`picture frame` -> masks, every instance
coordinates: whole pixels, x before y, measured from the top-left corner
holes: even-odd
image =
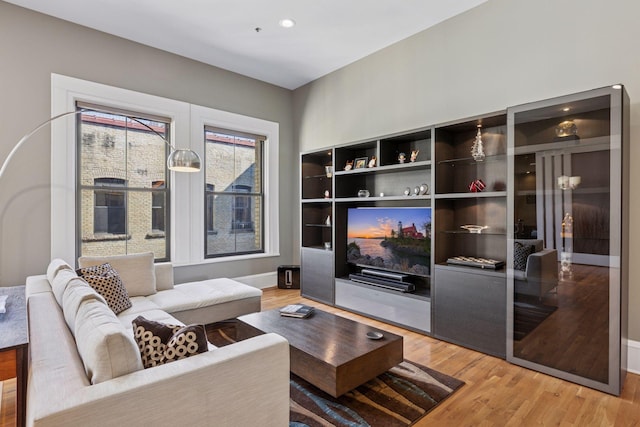
[[[368,157],[359,157],[361,158],[356,158],[355,161],[354,169],[366,168],[368,159]]]

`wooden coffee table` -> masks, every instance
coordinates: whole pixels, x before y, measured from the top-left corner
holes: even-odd
[[[290,345],[290,371],[334,397],[337,397],[378,376],[403,361],[403,337],[317,309],[311,317],[302,319],[281,316],[277,309],[242,316],[238,318],[237,339],[241,340],[265,333],[276,333],[286,338]],[[379,332],[383,334],[383,339],[375,340],[367,338],[367,332]]]

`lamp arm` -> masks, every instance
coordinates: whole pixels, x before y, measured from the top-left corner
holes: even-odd
[[[81,109],[79,110],[69,111],[50,118],[40,124],[31,131],[23,136],[12,149],[0,168],[0,179],[1,179],[7,166],[16,152],[31,136],[50,123],[60,118],[70,115],[76,115],[88,110],[86,109]],[[176,149],[166,138],[144,122],[134,117],[126,116],[129,118],[140,124],[148,129],[163,140],[171,149],[172,151],[176,151]]]
[[[164,136],[148,125],[140,120],[134,117],[128,116],[128,118],[142,125],[148,129],[163,140],[171,149],[172,151],[176,151],[176,149]]]
[[[14,155],[21,146],[34,134],[42,128],[48,124],[62,117],[74,114],[78,114],[85,110],[77,110],[63,113],[50,118],[39,125],[31,131],[23,136],[16,144],[11,151],[3,163],[0,169],[0,180],[4,173],[7,166]]]

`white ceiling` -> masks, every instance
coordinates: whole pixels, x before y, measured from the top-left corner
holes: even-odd
[[[290,89],[296,88],[484,2],[485,0],[179,0],[6,0],[11,3],[144,44]],[[282,18],[291,18],[298,24],[288,30],[277,25]]]

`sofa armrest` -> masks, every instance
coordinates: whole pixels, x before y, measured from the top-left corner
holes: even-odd
[[[527,260],[526,273],[527,280],[535,279],[544,280],[557,281],[558,276],[557,253],[557,249],[544,249],[541,251],[530,254]]]
[[[275,334],[265,334],[185,359],[164,365],[131,373],[99,384],[76,389],[59,399],[50,396],[51,401],[41,407],[49,410],[34,414],[29,425],[40,426],[77,426],[96,425],[105,426],[142,425],[207,425],[230,426],[244,425],[277,426],[289,425],[289,346],[284,338]]]

